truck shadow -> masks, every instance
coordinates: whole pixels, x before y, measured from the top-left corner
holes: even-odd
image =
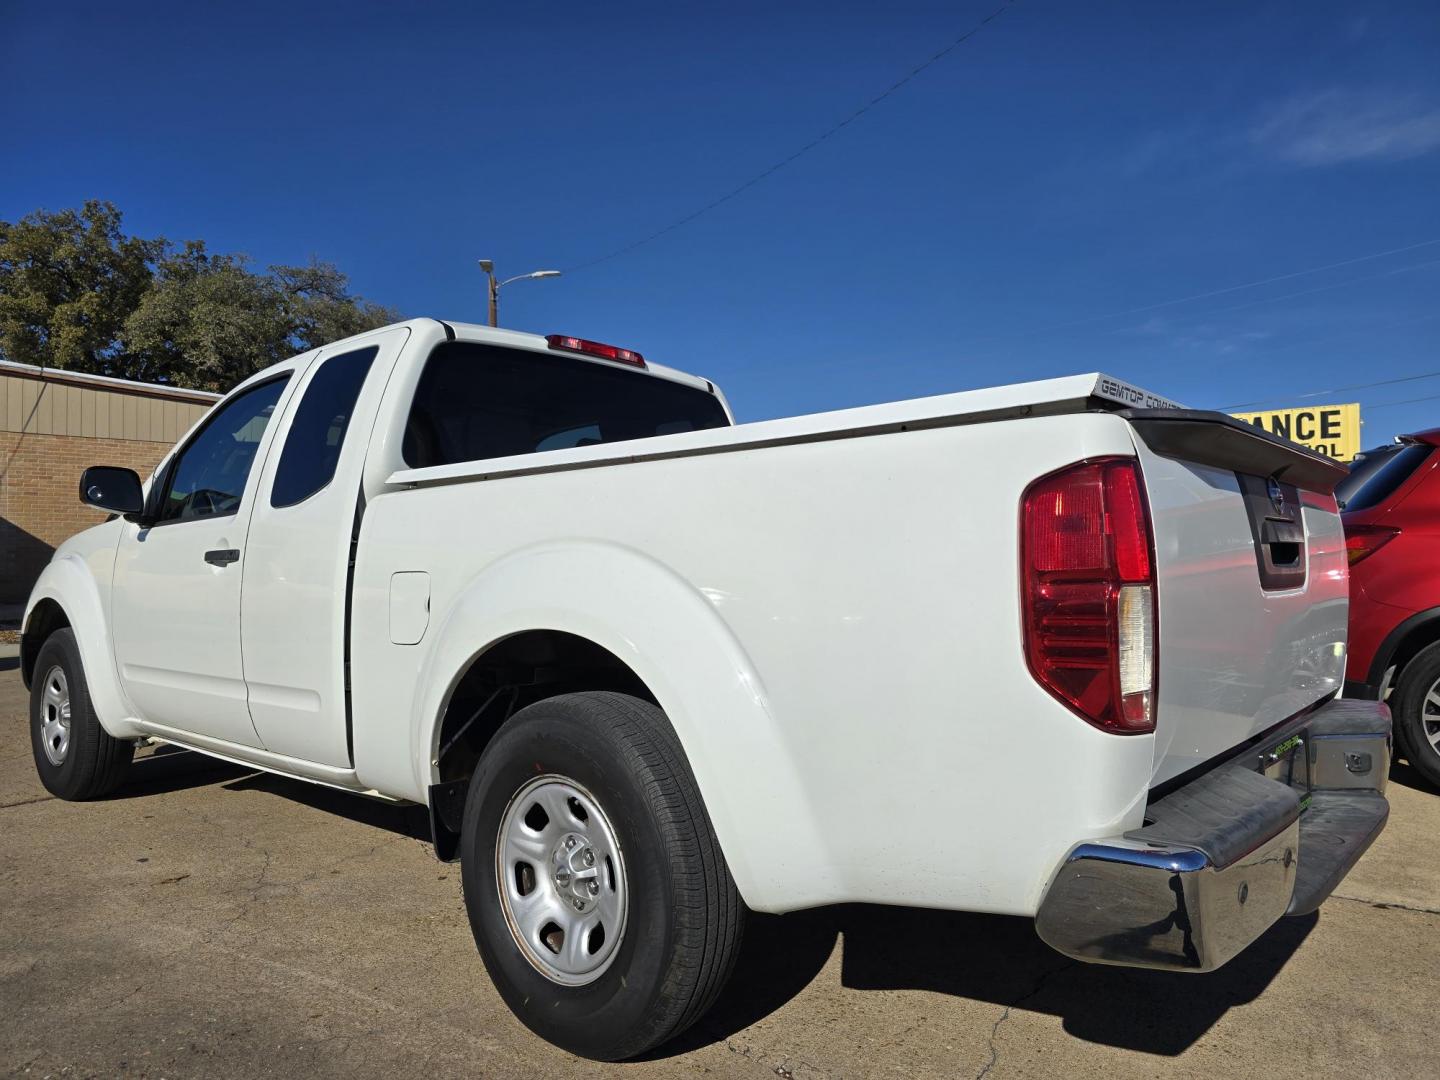
[[[1041,942],[1028,918],[910,910],[856,905],[785,916],[752,916],[735,975],[712,1011],[691,1032],[661,1050],[661,1057],[723,1040],[772,1013],[801,992],[826,965],[840,942],[840,983],[853,990],[923,990],[1061,1017],[1066,1033],[1086,1041],[1163,1056],[1178,1055],[1201,1039],[1229,1009],[1257,999],[1316,925],[1318,915],[1283,920],[1219,972],[1201,976],[1083,964],[1058,955]]]
[[[227,791],[263,791],[332,815],[419,840],[430,842],[430,826],[427,808],[416,804],[398,804],[263,772],[242,774],[221,786]]]
[[[1397,755],[1392,761],[1389,776],[1389,781],[1421,792],[1433,795],[1437,793],[1437,788],[1423,777],[1407,760],[1400,756]]]
[[[1056,954],[1036,936],[1031,919],[862,905],[846,905],[783,916],[751,915],[737,968],[717,1003],[695,1027],[649,1056],[662,1059],[725,1040],[777,1011],[803,992],[834,960],[842,987],[857,991],[921,990],[1059,1017],[1067,1034],[1093,1043],[1171,1057],[1197,1043],[1229,1010],[1259,997],[1317,924],[1318,914],[1283,920],[1219,972],[1198,976],[1081,964]],[[428,840],[428,818],[424,807],[390,804],[229,764],[175,747],[163,747],[137,760],[130,781],[114,798],[127,798],[218,783],[227,791],[263,791],[311,808],[416,839]],[[1414,775],[1395,780],[1423,785]]]
[[[143,751],[135,757],[122,787],[106,797],[107,801],[124,800],[205,786],[248,774],[247,768],[171,745],[162,745],[149,752]]]
[[[124,787],[107,798],[117,800],[143,797],[217,784],[226,791],[263,791],[338,817],[344,817],[369,826],[428,841],[430,837],[426,808],[408,804],[393,804],[318,785],[248,768],[172,745],[162,745],[134,759]]]

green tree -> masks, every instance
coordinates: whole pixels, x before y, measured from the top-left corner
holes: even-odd
[[[150,285],[152,263],[164,244],[125,236],[121,231],[121,214],[113,204],[91,199],[79,210],[37,211],[14,223],[0,221],[0,356],[13,361],[102,374],[124,374],[124,365],[117,339],[124,321]]]
[[[347,277],[332,264],[313,260],[306,267],[272,266],[269,272],[284,296],[284,306],[290,322],[290,332],[299,352],[397,321],[402,317],[395,309],[373,304],[349,293]]]
[[[79,211],[35,212],[14,225],[0,221],[0,358],[222,392],[256,371],[289,356],[400,319],[399,313],[351,295],[346,276],[331,264],[314,260],[306,266],[273,266],[265,273],[252,272],[244,255],[211,254],[202,241],[190,241],[178,249],[164,241],[126,237],[121,230],[121,214],[112,204],[91,200]]]
[[[351,296],[346,276],[331,264],[316,262],[304,267],[273,266],[266,275],[248,271],[244,256],[210,254],[201,242],[189,242],[178,252],[167,252],[158,262],[154,282],[125,323],[122,338],[133,377],[222,392],[260,369],[295,354],[399,319],[398,313]]]
[[[223,392],[254,372],[292,354],[290,328],[281,291],[270,278],[249,272],[241,256],[208,254],[203,242],[191,241],[178,252],[167,252],[158,259],[154,280],[125,321],[122,336],[128,378]]]

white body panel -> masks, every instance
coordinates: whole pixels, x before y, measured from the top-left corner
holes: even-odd
[[[366,448],[387,378],[410,332],[402,328],[364,337],[363,344],[380,346],[343,443],[335,475],[324,488],[293,506],[273,507],[271,495],[280,453],[270,453],[263,465],[247,536],[241,621],[244,665],[250,714],[262,745],[272,752],[337,768],[350,768],[344,694],[344,612],[350,542]],[[302,400],[305,389],[327,361],[357,348],[352,342],[324,349],[302,375],[294,400]],[[296,412],[293,404],[276,421],[275,446],[283,446]]]
[[[1179,510],[1225,484],[1139,449],[1157,511],[1161,662],[1158,734],[1120,737],[1093,728],[1036,684],[1022,650],[1018,542],[1020,495],[1034,478],[1084,458],[1138,453],[1131,426],[1115,413],[1084,410],[1097,399],[1142,406],[1170,404],[1105,376],[1087,375],[806,417],[424,469],[408,469],[399,454],[408,408],[429,350],[449,336],[544,352],[542,337],[419,320],[327,347],[323,356],[377,342],[382,350],[361,393],[333,482],[302,504],[270,508],[276,461],[316,354],[296,359],[235,517],[149,529],[112,521],[64,545],[31,599],[59,602],[76,628],[101,720],[116,735],[152,734],[258,767],[386,797],[424,801],[435,782],[438,727],[455,682],[484,650],[518,632],[556,629],[585,638],[627,663],[665,710],[679,735],[740,891],[751,907],[772,912],[851,900],[1033,914],[1056,865],[1075,842],[1140,825],[1150,784],[1242,739],[1289,700],[1269,680],[1232,708],[1218,697],[1216,679],[1186,680],[1198,641],[1259,618],[1261,644],[1284,645],[1285,620],[1319,604],[1329,634],[1340,587],[1324,576],[1300,598],[1245,597],[1239,576],[1203,607],[1186,581],[1195,568],[1179,520],[1152,487],[1163,479]],[[348,552],[358,495],[365,498],[350,597],[351,698],[347,730],[343,677]],[[1335,566],[1339,526],[1321,513],[1310,524],[1322,577]],[[1215,536],[1238,545],[1232,504],[1222,497],[1198,514]],[[224,543],[244,559],[216,573],[199,554]],[[146,562],[156,532],[187,550]],[[707,390],[706,381],[652,365],[649,374]],[[110,612],[111,560],[121,608]]]
[[[133,737],[142,733],[134,721],[135,711],[119,683],[113,657],[111,609],[111,583],[118,539],[127,523],[115,519],[83,531],[62,544],[42,572],[28,598],[22,626],[28,626],[38,605],[47,602],[58,605],[65,613],[74,632],[86,673],[87,688],[98,717],[110,733],[119,737]]]
[[[249,713],[241,651],[240,606],[245,537],[261,470],[251,468],[238,511],[224,516],[164,522],[147,529],[126,521],[120,533],[112,587],[113,650],[119,678],[140,719],[242,746],[262,747]],[[243,383],[237,390],[288,375],[274,412],[279,415],[293,397],[295,372],[309,357],[301,357],[268,370]],[[207,562],[207,551],[238,550],[240,559],[226,566]],[[274,436],[273,422],[261,433],[255,461],[263,461]]]

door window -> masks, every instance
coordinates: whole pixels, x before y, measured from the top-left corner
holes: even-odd
[[[325,359],[310,380],[291,423],[272,486],[270,501],[273,507],[286,507],[302,502],[328,485],[335,473],[348,425],[361,389],[378,351],[377,345]]]
[[[241,393],[218,406],[197,436],[182,450],[170,472],[170,479],[158,513],[157,523],[226,516],[236,513],[261,439],[289,376],[267,381]]]

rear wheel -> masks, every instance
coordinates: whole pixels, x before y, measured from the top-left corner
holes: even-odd
[[[1413,767],[1432,784],[1440,788],[1440,644],[1435,644],[1421,651],[1402,669],[1391,702],[1398,741]]]
[[[605,1061],[632,1057],[673,1037],[696,1020],[719,994],[737,953],[743,908],[678,742],[663,712],[650,703],[616,693],[578,693],[547,699],[520,711],[501,728],[485,751],[470,784],[461,841],[465,899],[474,935],[491,977],[512,1011],[537,1034],[576,1054]]]
[[[73,631],[67,627],[54,632],[39,649],[31,689],[31,724],[32,750],[37,772],[44,787],[58,798],[75,801],[97,798],[110,793],[122,783],[133,757],[133,743],[111,737],[101,726],[91,704],[86,679]]]

